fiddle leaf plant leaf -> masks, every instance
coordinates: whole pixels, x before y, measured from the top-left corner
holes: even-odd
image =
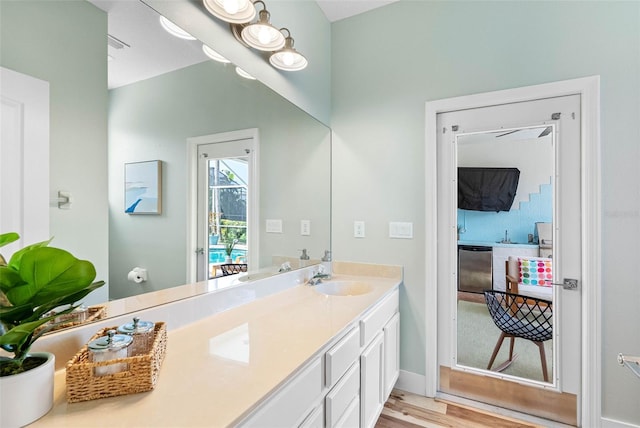
[[[17,233],[13,232],[9,232],[9,233],[0,234],[0,247],[2,247],[18,240],[19,239],[19,235]]]
[[[21,265],[21,261],[25,254],[26,254],[33,250],[40,248],[45,247],[50,243],[53,238],[50,238],[49,240],[29,245],[24,247],[13,254],[8,264],[9,267],[19,271]]]
[[[90,262],[79,260],[65,250],[47,247],[38,247],[24,253],[21,258],[20,267],[21,278],[25,283],[12,288],[5,293],[9,301],[15,305],[20,305],[30,301],[35,307],[47,302],[79,291],[91,284],[96,274],[95,269]]]

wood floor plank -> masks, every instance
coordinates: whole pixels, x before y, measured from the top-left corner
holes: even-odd
[[[398,400],[408,404],[439,412],[445,414],[447,408],[447,404],[439,401],[436,401],[427,397],[421,396],[414,394],[406,393],[403,391],[397,390],[393,390],[390,397],[390,400]]]
[[[538,427],[538,425],[528,423],[459,404],[441,400],[429,398],[394,389],[389,399],[385,404],[381,415],[376,424],[376,428],[456,428],[460,427],[469,428],[529,428]]]

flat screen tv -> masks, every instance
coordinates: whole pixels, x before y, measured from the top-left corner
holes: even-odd
[[[458,208],[461,209],[479,211],[509,211],[512,206],[516,193],[519,180],[520,171],[516,168],[472,167],[458,167]]]

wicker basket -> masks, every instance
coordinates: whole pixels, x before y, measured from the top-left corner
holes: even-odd
[[[55,325],[50,331],[54,331],[91,322],[100,320],[106,317],[107,313],[106,310],[106,306],[92,306],[87,309],[86,319],[80,321],[77,319],[77,315],[73,313],[62,315],[59,317],[59,321]]]
[[[36,329],[36,333],[38,333],[46,328],[47,332],[52,332],[100,320],[107,317],[107,307],[98,305],[96,306],[92,306],[87,308],[86,318],[83,320],[78,319],[78,314],[72,313],[60,315],[57,320],[51,321]],[[49,314],[55,315],[54,310]]]
[[[106,361],[98,362],[90,362],[87,344],[66,364],[67,401],[71,403],[89,400],[149,391],[155,388],[163,360],[165,355],[167,338],[165,322],[157,322],[154,329],[154,338],[147,352],[139,355]],[[98,376],[94,374],[94,368],[118,364],[126,369],[117,373]],[[105,335],[108,330],[115,330],[116,326],[100,330],[90,341]]]

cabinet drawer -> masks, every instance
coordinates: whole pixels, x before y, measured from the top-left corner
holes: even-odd
[[[348,407],[343,416],[336,424],[335,428],[360,428],[360,402],[357,396]]]
[[[399,293],[397,289],[382,302],[374,308],[371,312],[361,319],[360,323],[361,341],[360,345],[363,347],[369,343],[399,309]]]
[[[324,428],[324,408],[322,403],[317,407],[316,407],[300,426],[300,428]]]
[[[328,389],[337,382],[359,356],[360,352],[360,340],[358,326],[350,331],[337,343],[329,350],[325,353],[325,379]]]
[[[269,401],[243,424],[243,426],[251,427],[280,426],[294,426],[300,422],[304,416],[319,398],[323,390],[322,367],[321,358],[317,358],[296,377],[283,387],[283,389],[275,393]]]
[[[326,427],[334,427],[346,412],[354,400],[359,395],[360,381],[360,368],[359,363],[355,363],[347,372],[344,376],[328,394],[325,399]]]

